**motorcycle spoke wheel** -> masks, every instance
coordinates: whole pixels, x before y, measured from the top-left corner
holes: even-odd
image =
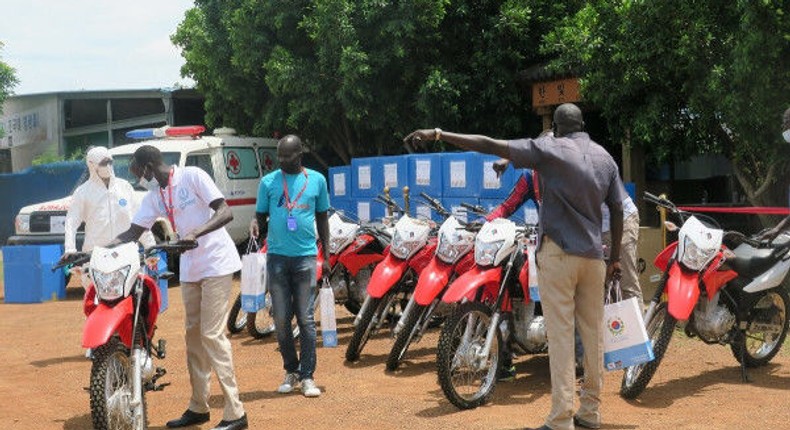
[[[642,393],[654,375],[664,355],[667,350],[676,326],[677,320],[668,313],[667,303],[663,302],[658,305],[652,317],[646,324],[647,333],[652,345],[655,358],[652,361],[629,367],[624,370],[620,391],[621,397],[628,399],[633,399]]]
[[[249,334],[256,339],[262,339],[269,336],[275,332],[274,317],[273,319],[271,297],[269,293],[266,293],[265,306],[257,312],[253,314],[247,314],[246,321],[246,327]]]
[[[484,348],[486,337],[491,321],[491,309],[482,303],[470,302],[460,306],[443,328],[440,337],[437,358],[437,366],[439,381],[443,391],[448,400],[460,409],[471,409],[484,404],[490,399],[496,384],[496,376],[499,364],[500,335],[498,330],[487,357],[482,357],[478,355]]]
[[[145,392],[142,393],[142,421],[135,422],[133,409],[131,404],[133,395],[131,360],[125,347],[116,339],[112,339],[109,343],[98,348],[94,352],[94,359],[91,373],[90,394],[91,414],[94,428],[105,430],[139,430],[147,428],[147,410],[145,402]]]
[[[425,306],[415,305],[408,316],[402,328],[396,337],[388,357],[386,364],[387,370],[393,371],[398,368],[412,342],[420,329],[425,317],[429,317],[427,314],[429,307]]]
[[[394,293],[391,292],[379,299],[371,299],[370,303],[361,316],[358,325],[355,325],[354,332],[348,345],[345,357],[347,361],[357,361],[364,347],[372,334],[374,327],[377,323],[378,319],[382,317],[385,304],[389,301],[389,297]]]
[[[230,334],[236,334],[242,331],[246,327],[248,318],[247,313],[241,310],[241,295],[239,294],[233,304],[229,312],[227,323],[227,328]]]
[[[790,304],[790,300],[786,291],[782,287],[768,292],[748,311],[751,319],[743,336],[738,338],[732,345],[732,351],[736,359],[740,362],[742,356],[746,367],[757,367],[765,365],[779,352],[787,334],[788,326],[788,308]]]

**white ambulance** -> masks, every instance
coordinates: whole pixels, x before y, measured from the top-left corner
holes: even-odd
[[[261,177],[277,168],[276,148],[277,140],[269,138],[236,136],[232,129],[222,128],[215,130],[213,135],[203,137],[204,126],[185,126],[135,130],[128,132],[127,137],[146,140],[111,148],[115,175],[129,181],[141,193],[145,193],[128,170],[133,154],[137,148],[143,145],[153,145],[161,150],[165,163],[172,165],[200,167],[211,176],[225,197],[234,214],[234,220],[226,227],[237,246],[247,239],[249,222],[254,216],[258,185]],[[21,209],[15,220],[15,235],[8,239],[8,245],[31,244],[62,244],[64,240],[64,224],[71,197],[30,205]],[[167,219],[162,217],[152,229],[157,240],[171,239],[174,234]],[[82,236],[80,231],[77,246],[81,248]],[[87,172],[80,181],[87,180]]]

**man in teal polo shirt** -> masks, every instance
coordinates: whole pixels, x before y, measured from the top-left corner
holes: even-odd
[[[281,169],[262,177],[259,185],[256,212],[256,217],[251,226],[252,234],[267,239],[268,249],[266,270],[278,342],[286,373],[284,380],[277,391],[284,394],[292,392],[297,385],[301,384],[301,391],[307,397],[318,397],[321,393],[313,378],[316,362],[316,330],[313,315],[316,290],[316,229],[321,240],[324,254],[323,273],[329,273],[329,229],[327,212],[329,205],[327,181],[321,173],[302,167],[301,160],[303,151],[301,139],[294,135],[287,135],[278,142],[277,154]],[[291,323],[295,314],[300,331],[300,353],[297,357]]]

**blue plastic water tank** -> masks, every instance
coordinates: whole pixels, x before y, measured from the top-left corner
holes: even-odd
[[[351,195],[351,166],[339,166],[337,167],[330,167],[328,170],[328,183],[330,200],[336,198],[349,198]]]
[[[433,154],[413,154],[407,156],[408,172],[408,183],[411,195],[416,197],[422,192],[424,192],[433,198],[439,198],[443,197],[442,167],[442,154],[435,153]]]
[[[51,267],[58,262],[63,252],[63,245],[27,245],[7,246],[2,248],[3,258],[4,284],[4,303],[38,303],[49,300],[63,299],[65,295],[65,278],[62,270],[51,271]]]

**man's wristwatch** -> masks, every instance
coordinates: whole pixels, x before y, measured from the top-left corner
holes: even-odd
[[[442,131],[441,128],[436,127],[434,130],[435,134],[435,138],[434,139],[435,141],[439,141],[441,138]]]

